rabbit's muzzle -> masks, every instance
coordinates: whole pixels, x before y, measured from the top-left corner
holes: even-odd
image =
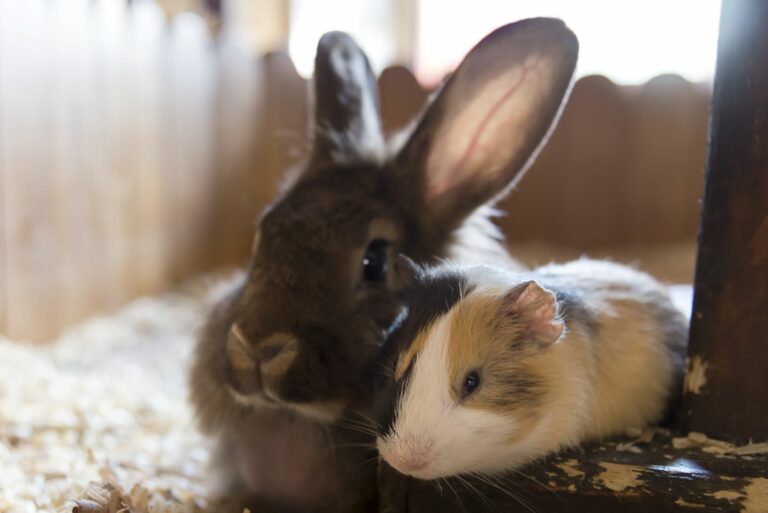
[[[275,333],[267,337],[254,347],[250,345],[238,323],[232,326],[227,343],[227,353],[234,376],[235,387],[239,393],[248,395],[261,393],[271,400],[278,400],[275,389],[279,379],[284,376],[298,355],[298,341],[295,336],[288,333]]]

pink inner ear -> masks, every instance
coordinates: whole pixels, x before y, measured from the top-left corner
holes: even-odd
[[[524,313],[532,334],[538,339],[546,343],[551,343],[557,340],[562,334],[564,330],[564,323],[557,316],[557,305],[555,295],[533,282],[528,283],[515,301],[515,310]]]
[[[556,318],[556,310],[554,301],[547,303],[536,310],[531,321],[531,330],[543,341],[549,343],[556,341],[563,333],[564,329],[564,323]]]
[[[483,115],[469,138],[465,148],[460,157],[450,168],[430,184],[431,185],[426,192],[427,200],[431,200],[448,190],[460,184],[463,178],[468,178],[472,173],[467,169],[469,163],[476,153],[487,149],[480,146],[479,141],[493,121],[499,114],[503,106],[513,98],[515,93],[524,82],[531,69],[537,65],[538,61],[523,66],[517,80],[501,93],[499,97]]]

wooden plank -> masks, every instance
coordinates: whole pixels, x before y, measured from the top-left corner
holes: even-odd
[[[7,202],[4,179],[4,161],[3,157],[4,127],[3,94],[4,58],[5,60],[4,48],[7,43],[2,36],[3,28],[3,20],[7,19],[8,15],[5,11],[6,3],[0,0],[0,335],[7,334],[7,281],[6,256],[6,222],[7,218],[6,205]]]
[[[696,277],[684,414],[688,428],[717,436],[725,436],[736,439],[768,439],[768,412],[764,394],[768,387],[768,225],[768,44],[768,1],[746,0],[739,2],[724,2],[722,8],[717,68],[712,103],[711,143],[709,152]]]
[[[52,212],[53,195],[50,151],[41,148],[41,141],[49,142],[52,136],[51,123],[50,42],[48,29],[47,2],[40,0],[6,4],[1,26],[3,73],[3,93],[0,106],[6,127],[12,126],[13,130],[5,130],[3,136],[3,157],[5,198],[6,268],[6,294],[8,304],[6,332],[10,337],[42,342],[51,336],[57,323],[57,304],[55,295],[49,293],[55,288],[57,267]]]
[[[382,462],[378,468],[383,513],[401,513],[407,511],[454,513],[525,513],[536,512],[559,513],[616,513],[679,513],[690,512],[735,513],[768,511],[768,454],[743,455],[707,453],[698,448],[676,449],[665,436],[649,444],[637,443],[628,444],[626,440],[590,445],[581,450],[570,451],[524,467],[517,471],[484,479],[469,477],[439,481],[423,481],[405,478]]]
[[[577,81],[559,124],[542,153],[517,188],[500,206],[508,213],[499,222],[511,240],[543,240],[574,246],[582,249],[614,243],[626,242],[626,196],[632,195],[625,172],[631,139],[632,112],[629,103],[619,88],[605,77],[589,76]]]
[[[130,22],[131,41],[129,50],[130,76],[136,99],[132,108],[137,130],[137,160],[138,188],[136,200],[139,208],[136,212],[138,258],[137,267],[137,286],[139,294],[150,294],[164,289],[171,283],[171,227],[165,211],[170,182],[166,177],[169,173],[163,166],[162,153],[165,149],[161,132],[161,122],[163,114],[167,107],[162,100],[162,79],[161,70],[166,28],[164,16],[158,5],[150,2],[131,3]]]
[[[390,134],[404,127],[418,115],[425,103],[429,93],[421,87],[410,70],[402,66],[392,66],[383,70],[378,80],[382,118],[382,125],[385,133]]]
[[[125,173],[124,154],[120,145],[121,136],[126,132],[124,113],[127,108],[122,105],[120,95],[122,57],[120,53],[121,37],[124,33],[122,4],[118,2],[97,2],[90,6],[91,19],[88,24],[89,49],[88,86],[90,97],[89,107],[83,114],[86,118],[85,125],[90,146],[88,165],[93,214],[90,219],[94,254],[88,280],[92,286],[93,312],[100,312],[117,307],[127,295],[130,285],[131,249],[127,235],[130,227],[126,210],[130,197],[132,184]]]
[[[210,239],[214,226],[214,208],[213,185],[215,165],[213,158],[213,145],[215,141],[213,132],[215,100],[213,82],[213,48],[206,25],[197,17],[187,16],[174,22],[175,36],[180,44],[179,67],[181,81],[177,84],[179,97],[183,99],[178,112],[185,163],[179,170],[184,174],[176,178],[180,181],[186,181],[189,185],[186,205],[181,210],[185,215],[182,229],[187,231],[185,252],[188,256],[188,266],[184,277],[192,276],[208,268]]]
[[[258,138],[255,151],[257,158],[248,174],[243,199],[248,204],[255,220],[261,211],[275,196],[280,181],[290,169],[301,163],[306,156],[308,141],[307,135],[308,117],[308,82],[298,75],[289,57],[283,53],[277,52],[265,55],[262,62],[263,84],[262,95],[258,102],[261,112],[257,129]]]
[[[210,166],[207,153],[206,127],[200,125],[206,121],[200,113],[212,107],[212,98],[207,97],[201,87],[206,78],[200,75],[201,57],[207,49],[206,27],[200,18],[185,13],[174,17],[168,35],[167,44],[169,80],[167,84],[166,123],[168,145],[163,151],[170,151],[165,171],[170,179],[170,186],[167,191],[172,210],[168,211],[171,230],[169,234],[173,241],[172,261],[173,281],[179,281],[199,271],[200,250],[198,243],[210,229],[205,225],[206,217],[204,210],[207,204],[200,194],[207,177],[203,171]]]
[[[127,4],[123,2],[101,2],[101,15],[102,41],[106,61],[102,63],[106,102],[106,137],[107,167],[103,169],[110,210],[107,214],[109,221],[106,246],[110,248],[110,272],[112,279],[109,308],[116,308],[139,294],[140,254],[141,238],[139,234],[141,227],[137,220],[140,203],[138,162],[139,148],[137,119],[134,108],[137,101],[135,78],[131,73],[129,50],[132,44],[128,20]]]
[[[698,200],[703,189],[703,174],[706,152],[707,106],[701,101],[701,90],[678,75],[662,75],[651,80],[636,91],[631,98],[632,114],[630,144],[624,151],[625,164],[623,171],[627,177],[624,204],[627,222],[624,231],[631,241],[665,243],[695,239],[698,228],[697,214],[699,210]]]
[[[83,112],[91,108],[87,76],[88,54],[87,24],[89,19],[87,0],[63,0],[49,5],[48,10],[51,20],[50,33],[52,38],[50,80],[52,90],[51,111],[53,136],[47,143],[51,155],[53,198],[52,228],[54,232],[56,252],[56,282],[49,292],[55,299],[59,314],[54,328],[56,332],[71,325],[92,313],[91,289],[88,285],[93,247],[89,219],[95,213],[91,210],[90,181],[88,166],[90,142],[86,138]]]
[[[256,214],[251,204],[243,196],[247,191],[250,174],[261,172],[256,151],[259,134],[257,128],[262,111],[257,108],[261,103],[263,91],[261,62],[255,62],[236,45],[224,38],[217,43],[217,80],[215,98],[215,166],[209,171],[213,183],[215,227],[211,234],[210,257],[212,266],[243,265],[250,252]]]

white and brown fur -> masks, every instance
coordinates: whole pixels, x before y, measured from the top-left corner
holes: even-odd
[[[191,395],[202,431],[218,439],[221,450],[217,468],[224,477],[219,493],[231,497],[243,493],[242,505],[263,511],[300,510],[336,512],[375,509],[375,467],[364,462],[375,455],[373,434],[350,431],[371,408],[369,365],[403,309],[389,273],[374,281],[366,279],[362,264],[367,247],[384,242],[386,271],[400,252],[424,264],[447,256],[512,263],[487,216],[494,202],[519,180],[554,126],[570,89],[578,51],[576,38],[559,19],[530,19],[501,27],[479,42],[429,103],[399,146],[387,147],[379,118],[376,79],[362,50],[344,33],[325,34],[318,45],[314,82],[315,103],[311,149],[299,173],[261,217],[248,271],[229,296],[214,310],[201,334],[191,375]]]
[[[380,432],[377,443],[381,456],[398,471],[424,480],[468,473],[496,473],[517,467],[565,447],[660,421],[681,386],[682,364],[688,325],[686,317],[674,307],[664,286],[645,273],[611,262],[583,259],[560,265],[553,264],[528,272],[511,272],[500,268],[443,266],[429,272],[416,269],[401,271],[411,274],[408,307],[416,312],[393,338],[387,364],[392,374],[380,391],[379,409]],[[480,385],[471,393],[463,397],[462,385],[469,372],[477,372]]]

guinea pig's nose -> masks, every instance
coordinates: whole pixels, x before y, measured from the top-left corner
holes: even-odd
[[[275,333],[264,339],[258,345],[256,349],[256,356],[262,373],[274,376],[283,374],[293,362],[298,353],[298,339],[292,334],[283,332]]]
[[[381,455],[389,464],[402,473],[410,475],[414,475],[428,467],[433,457],[433,445],[431,441],[417,437],[407,435],[398,438],[392,439],[387,443],[379,443],[378,447]]]

